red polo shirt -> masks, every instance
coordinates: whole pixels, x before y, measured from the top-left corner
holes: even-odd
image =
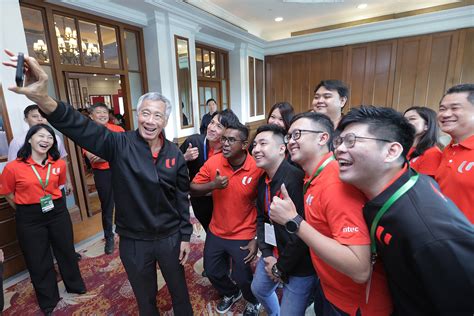
[[[91,167],[94,169],[105,170],[110,168],[109,164],[107,161],[104,161],[100,162],[91,162]],[[114,132],[125,132],[125,130],[121,127],[117,125],[109,123],[108,122],[105,126],[110,130]],[[82,149],[82,153],[85,158],[87,151],[84,149]]]
[[[433,146],[425,151],[422,155],[411,159],[411,155],[412,155],[416,147],[412,147],[408,153],[407,157],[410,163],[410,166],[415,170],[420,173],[434,177],[439,166],[441,161],[442,155],[441,150],[437,146]]]
[[[337,161],[331,161],[323,170],[310,184],[305,195],[305,213],[306,221],[320,233],[345,245],[370,245],[369,232],[363,217],[362,209],[366,199],[362,193],[352,186],[342,182],[339,177],[339,169]],[[311,249],[311,258],[319,276],[324,294],[329,301],[343,311],[353,316],[360,307],[362,315],[376,315],[385,316],[390,314],[392,310],[392,304],[384,272],[379,262],[376,264],[372,277],[371,286],[368,304],[366,304],[366,284],[358,284],[346,275],[338,271],[317,256],[315,252]],[[321,161],[316,169],[333,153],[328,153]],[[305,183],[311,178],[306,176]]]
[[[212,182],[216,176],[216,169],[220,169],[220,175],[228,177],[228,186],[224,189],[217,189],[212,191],[213,205],[213,210],[212,217],[209,228],[213,234],[224,239],[241,240],[248,240],[254,238],[256,234],[256,208],[255,203],[257,192],[258,181],[263,171],[256,166],[255,161],[251,155],[247,153],[246,159],[242,167],[234,171],[222,153],[214,155],[207,160],[193,180],[195,184]]]
[[[40,198],[47,194],[51,194],[53,201],[63,197],[59,186],[65,184],[66,180],[66,164],[64,160],[60,159],[54,161],[49,158],[47,162],[44,166],[37,164],[30,156],[25,163],[18,159],[10,162],[6,165],[0,177],[0,195],[14,194],[14,200],[15,204],[40,204]],[[45,182],[49,163],[52,164],[49,181],[44,193],[40,183],[31,166],[34,165],[44,184]]]
[[[439,183],[442,193],[451,199],[466,216],[471,223],[474,223],[474,134],[457,145],[453,141],[446,147],[442,153],[442,159],[434,179]]]

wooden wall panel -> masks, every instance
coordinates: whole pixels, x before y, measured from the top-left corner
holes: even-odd
[[[271,56],[267,56],[266,86],[268,98],[266,104],[268,108],[277,101],[290,101],[297,112],[305,111],[309,108],[315,87],[321,80],[338,79],[347,82],[351,91],[346,111],[352,106],[367,104],[392,107],[400,111],[414,105],[429,106],[435,110],[442,95],[452,85],[462,82],[474,82],[474,28],[410,37],[330,48]]]
[[[249,56],[248,60],[248,64],[249,82],[249,100],[250,116],[255,116],[255,75],[254,62],[254,58]]]

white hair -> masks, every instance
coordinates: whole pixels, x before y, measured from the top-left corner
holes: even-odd
[[[139,112],[142,105],[144,101],[148,100],[155,101],[160,101],[164,103],[166,107],[165,112],[166,118],[168,119],[172,109],[172,107],[171,103],[168,98],[167,98],[160,93],[158,92],[148,92],[140,97],[138,100],[137,105],[137,112]]]

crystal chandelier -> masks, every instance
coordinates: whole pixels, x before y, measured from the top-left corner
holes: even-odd
[[[61,63],[75,64],[79,64],[79,54],[77,40],[77,32],[72,30],[69,26],[64,29],[64,35],[63,37],[57,26],[55,26],[56,37],[57,37],[59,53],[61,58]]]
[[[34,43],[33,44],[33,49],[37,59],[40,61],[47,62],[49,61],[48,56],[48,52],[46,43],[41,39],[38,39],[38,41]]]
[[[100,55],[99,51],[99,47],[98,44],[88,43],[85,41],[83,41],[81,46],[82,48],[84,58],[89,64],[94,62],[97,61]]]

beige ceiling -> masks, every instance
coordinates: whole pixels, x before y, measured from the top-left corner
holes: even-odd
[[[253,34],[266,40],[276,40],[290,37],[292,32],[300,31],[381,16],[428,8],[463,1],[449,0],[181,0],[187,4],[192,5],[244,29]],[[357,6],[363,3],[367,4],[366,9],[358,9]],[[275,17],[283,17],[283,22],[274,22]]]

